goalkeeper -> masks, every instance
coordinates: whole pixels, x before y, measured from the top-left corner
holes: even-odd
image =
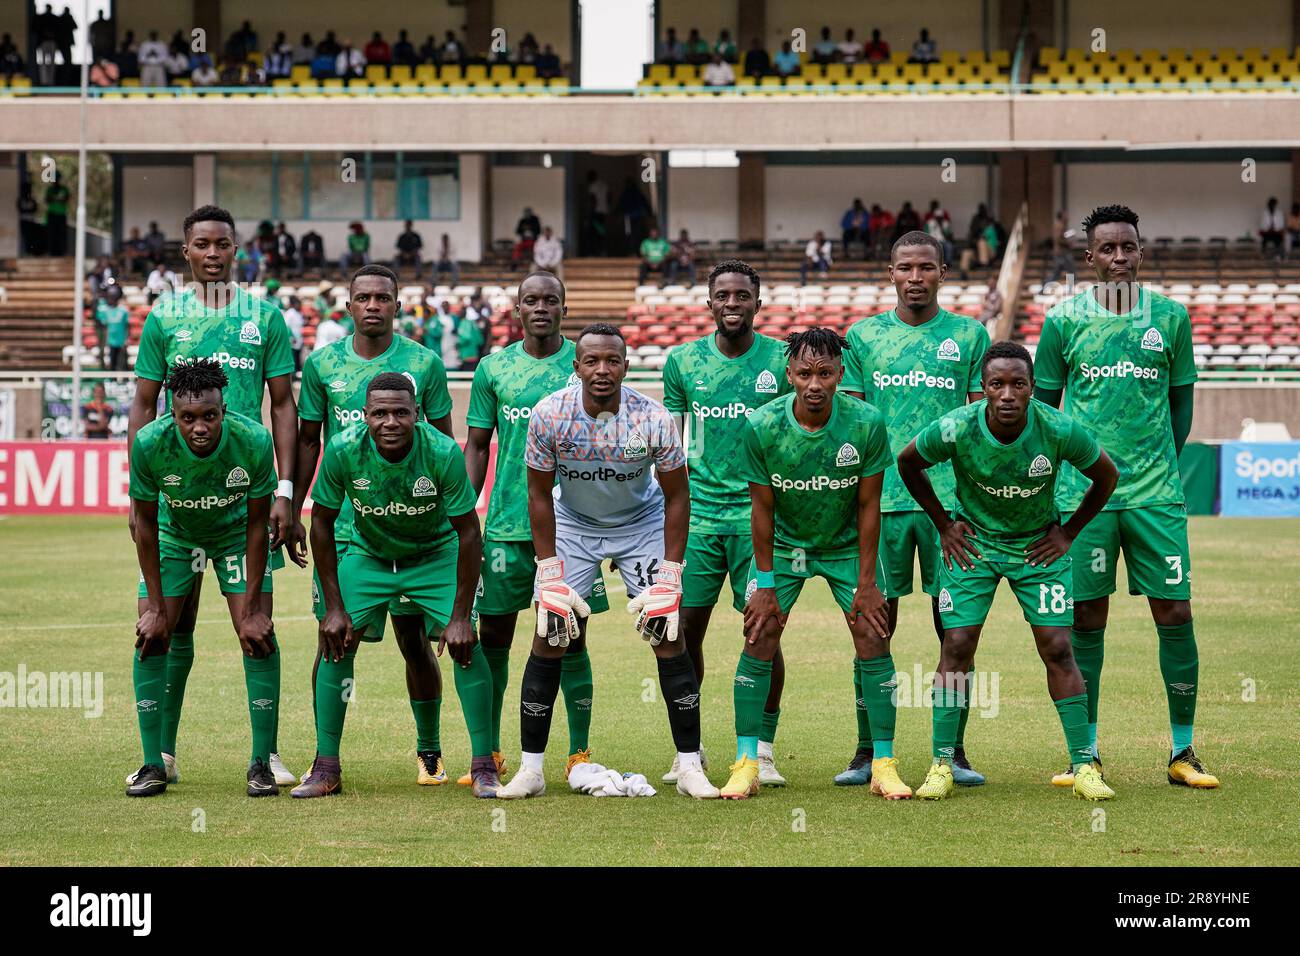
[[[622,384],[626,371],[626,344],[616,327],[598,323],[586,327],[577,339],[574,367],[580,382],[545,398],[531,411],[526,448],[529,517],[538,566],[536,589],[537,627],[521,685],[521,764],[518,773],[496,793],[499,799],[516,799],[544,794],[543,759],[566,646],[578,637],[578,619],[590,613],[585,601],[605,559],[614,559],[628,592],[636,630],[652,646],[681,771],[676,787],[681,794],[702,799],[718,797],[700,765],[699,682],[678,630],[682,567],[690,511],[685,455],[670,414],[658,403]],[[591,755],[585,751],[570,756],[565,776]]]

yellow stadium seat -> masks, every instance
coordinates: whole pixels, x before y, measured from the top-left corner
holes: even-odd
[[[1058,47],[1050,46],[1043,46],[1039,52],[1039,63],[1045,66],[1060,59]]]
[[[757,86],[757,82],[754,76],[738,76],[735,85],[738,90],[751,91]]]
[[[1154,48],[1144,48],[1139,52],[1139,57],[1142,61],[1150,63],[1160,61],[1162,58],[1161,50]]]
[[[943,83],[947,82],[950,76],[949,67],[945,64],[940,63],[938,64],[928,64],[924,65],[924,77],[932,82]]]
[[[983,79],[992,82],[998,81],[1002,75],[999,67],[995,63],[987,62],[979,65],[977,69],[978,75]]]
[[[1300,73],[1300,60],[1285,58],[1275,63],[1276,71],[1275,80],[1282,81],[1293,81]]]
[[[1187,57],[1187,52],[1185,48],[1181,47],[1171,47],[1165,51],[1165,59],[1174,62],[1185,60]]]
[[[891,64],[877,66],[874,77],[876,81],[885,83],[897,81],[902,78],[902,72],[906,65],[902,66]]]
[[[536,67],[531,64],[523,64],[516,67],[515,72],[515,80],[525,82],[536,78]]]
[[[1199,47],[1191,50],[1190,55],[1191,59],[1198,62],[1204,62],[1213,58],[1213,52],[1210,48]]]
[[[1007,50],[997,50],[990,53],[989,60],[1000,68],[1008,68],[1011,64],[1011,51]]]
[[[647,78],[656,83],[672,80],[672,66],[669,64],[650,64]]]
[[[1057,79],[1061,77],[1069,76],[1073,73],[1071,64],[1061,61],[1051,63],[1048,67],[1047,75],[1053,79]]]
[[[1088,54],[1085,50],[1078,48],[1069,48],[1065,53],[1064,58],[1066,62],[1073,63],[1083,62],[1087,58]]]
[[[1123,48],[1114,52],[1113,59],[1118,62],[1133,62],[1138,59],[1136,52],[1130,48]]]
[[[482,64],[470,64],[464,67],[464,79],[471,83],[479,83],[488,80],[488,70],[486,66]]]
[[[374,85],[365,80],[357,80],[353,79],[347,85],[347,92],[351,95],[366,95],[370,93]]]
[[[548,89],[553,92],[567,94],[571,85],[567,77],[555,77],[548,80]]]
[[[488,78],[497,83],[508,84],[514,80],[511,67],[507,64],[495,64],[490,67]]]
[[[398,85],[406,85],[411,83],[413,79],[411,66],[407,65],[393,65],[390,71],[390,79],[393,84]]]
[[[1274,47],[1269,49],[1267,56],[1268,60],[1275,63],[1289,59],[1290,57],[1289,51],[1283,47]]]
[[[279,90],[291,90],[294,86],[294,81],[291,79],[283,78],[279,78],[272,81],[272,88]]]
[[[813,63],[803,66],[801,72],[801,76],[805,79],[814,82],[820,82],[824,79],[824,75],[823,71],[830,66],[834,66],[839,64],[832,64],[825,67],[820,64]]]
[[[1238,58],[1238,54],[1236,49],[1224,47],[1216,50],[1216,58],[1222,62],[1235,62]]]
[[[782,78],[778,76],[765,76],[761,78],[759,85],[768,93],[774,88],[780,88],[782,85]]]
[[[309,65],[305,64],[298,64],[291,67],[290,79],[296,82],[306,81],[311,79],[311,70]]]
[[[1258,47],[1247,47],[1240,53],[1243,60],[1252,62],[1264,59],[1263,51]]]
[[[315,94],[320,92],[320,82],[314,79],[309,78],[302,80],[298,80],[294,82],[294,87],[297,93],[302,94]]]
[[[382,65],[367,65],[365,72],[365,76],[366,80],[372,83],[381,83],[387,80],[387,68]]]
[[[119,85],[124,88],[137,88],[140,86],[140,82],[139,78],[122,78]]]
[[[247,60],[255,67],[260,68],[263,64],[263,53],[256,51],[249,51],[247,55]]]
[[[1053,92],[1054,84],[1053,80],[1048,74],[1040,73],[1033,76],[1030,83],[1031,90],[1036,93]]]
[[[974,68],[966,64],[958,63],[951,66],[950,78],[952,82],[967,82],[975,79],[976,75]]]
[[[444,65],[439,68],[438,77],[444,84],[464,80],[464,75],[461,66],[457,65]]]
[[[809,88],[809,84],[807,80],[801,77],[790,77],[786,79],[785,88],[786,92],[792,93],[805,94],[812,92]]]
[[[422,84],[435,83],[438,79],[438,72],[437,67],[432,64],[421,64],[416,66],[415,75],[416,81]]]
[[[961,62],[962,56],[960,51],[945,50],[940,53],[939,62],[950,66]]]
[[[29,77],[16,75],[11,78],[9,86],[14,95],[29,95],[31,86],[31,81]]]
[[[329,94],[339,94],[345,92],[344,80],[337,78],[329,78],[321,81],[322,92]]]
[[[842,64],[831,64],[826,67],[826,77],[830,82],[841,83],[851,80],[855,82],[871,82],[875,76],[875,70],[871,64],[863,63],[856,63],[849,66]]]
[[[1194,61],[1184,60],[1173,64],[1175,73],[1178,77],[1183,79],[1194,78],[1199,78],[1198,66]]]
[[[700,81],[699,70],[697,66],[689,64],[679,64],[674,67],[674,75],[675,79],[688,85],[698,85]]]
[[[1162,62],[1154,62],[1149,64],[1148,71],[1150,76],[1154,78],[1162,78],[1176,75],[1176,68],[1174,64]]]
[[[988,59],[982,50],[969,51],[965,56],[965,63],[975,65],[986,63]]]
[[[907,64],[902,67],[901,74],[901,78],[905,81],[911,83],[917,83],[925,80],[925,67],[921,64]]]

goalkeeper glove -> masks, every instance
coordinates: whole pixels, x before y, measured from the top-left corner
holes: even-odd
[[[547,640],[551,646],[567,647],[570,641],[579,638],[578,617],[586,618],[590,613],[590,608],[586,601],[563,580],[563,562],[558,556],[538,561],[538,596],[536,636]]]
[[[664,560],[660,565],[653,585],[631,600],[627,606],[627,612],[638,615],[635,627],[638,633],[653,646],[659,645],[665,638],[671,643],[677,640],[679,613],[682,596],[682,578],[683,564]]]

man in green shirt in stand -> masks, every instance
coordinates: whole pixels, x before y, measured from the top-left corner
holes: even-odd
[[[666,277],[666,272],[668,265],[668,258],[672,250],[671,243],[661,236],[657,227],[651,227],[647,238],[642,241],[639,251],[642,260],[639,269],[639,284],[645,284],[650,273],[653,272]]]

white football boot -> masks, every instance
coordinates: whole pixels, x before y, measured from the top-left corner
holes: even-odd
[[[759,772],[758,781],[761,786],[774,787],[782,787],[787,785],[787,781],[775,767],[772,746],[771,742],[759,741],[758,746],[758,756]]]
[[[679,794],[697,799],[717,799],[720,795],[719,790],[713,786],[701,768],[692,766],[681,770],[676,783],[676,789]]]
[[[681,771],[679,763],[679,758],[675,753],[670,770],[661,778],[664,783],[676,783],[679,778]],[[701,766],[704,770],[708,769],[707,757],[702,746],[699,752]]]
[[[509,782],[496,790],[496,799],[521,799],[543,795],[546,789],[544,775],[539,771],[533,769],[521,767],[514,775]]]
[[[286,767],[278,753],[269,753],[269,766],[274,776],[276,784],[282,787],[295,785],[301,781]]]

